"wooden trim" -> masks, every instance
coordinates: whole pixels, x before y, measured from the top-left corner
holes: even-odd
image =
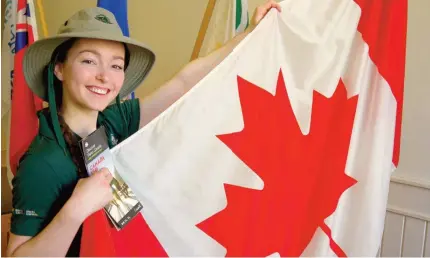
[[[190,61],[196,59],[199,55],[209,24],[211,19],[216,2],[216,0],[209,0],[200,28],[197,39],[196,40]]]
[[[2,34],[4,30],[5,17],[5,14],[6,0],[1,0],[1,30]]]
[[[392,182],[400,184],[402,184],[423,189],[430,190],[430,182],[425,180],[421,180],[399,176],[392,176],[391,181]]]
[[[6,167],[2,167],[1,170],[1,211],[2,215],[6,213],[10,213],[12,209],[12,191],[9,179],[7,174],[8,172]]]
[[[400,257],[403,257],[404,246],[405,236],[406,220],[406,216],[403,216],[402,221],[402,230],[401,235],[400,252]]]
[[[1,256],[4,257],[6,256],[6,251],[10,235],[10,224],[11,214],[1,215]]]
[[[425,257],[426,251],[427,234],[429,226],[429,221],[427,221],[425,222],[424,233],[423,242],[422,246],[422,250],[421,257]]]
[[[36,5],[35,9],[37,9],[39,14],[39,19],[41,24],[43,35],[44,38],[48,37],[48,30],[46,21],[45,17],[44,7],[43,9],[42,1],[40,0],[36,0]],[[37,17],[36,18],[37,20]]]
[[[1,165],[2,169],[3,167],[7,167],[7,150],[1,150]],[[4,140],[6,140],[5,138]]]
[[[397,207],[393,205],[387,205],[387,211],[395,214],[407,217],[409,217],[424,221],[426,221],[430,222],[430,216],[426,214],[421,213],[412,211],[408,211],[408,210]]]

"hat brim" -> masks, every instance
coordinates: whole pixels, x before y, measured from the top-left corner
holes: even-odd
[[[37,96],[48,102],[47,85],[43,80],[43,68],[50,62],[53,51],[62,43],[73,38],[85,38],[109,40],[120,42],[127,44],[128,49],[130,53],[130,58],[128,66],[125,72],[125,78],[124,83],[119,94],[120,98],[127,96],[137,88],[143,81],[154,65],[155,59],[155,55],[153,51],[145,45],[128,37],[108,34],[95,31],[94,32],[78,33],[65,33],[36,41],[28,47],[23,59],[23,70],[26,81],[29,87]]]

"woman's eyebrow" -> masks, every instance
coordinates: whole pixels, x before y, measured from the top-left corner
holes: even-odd
[[[99,56],[101,55],[99,52],[95,50],[91,50],[85,49],[86,50],[82,50],[77,54],[83,54],[81,53],[89,52]]]
[[[98,56],[102,56],[101,55],[98,51],[94,50],[85,49],[87,50],[82,50],[77,54],[83,54],[81,53],[89,52],[94,54]],[[112,60],[113,59],[114,60],[119,59],[124,61],[124,57],[120,56],[113,56]]]
[[[123,60],[124,62],[124,57],[120,56],[113,56],[113,60],[118,59]]]

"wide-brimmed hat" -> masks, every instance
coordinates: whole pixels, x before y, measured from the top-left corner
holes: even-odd
[[[26,81],[31,90],[38,96],[48,102],[48,86],[43,79],[43,71],[46,65],[50,62],[53,52],[59,45],[68,40],[74,38],[86,38],[110,40],[125,43],[130,53],[130,58],[128,66],[125,72],[125,78],[123,86],[119,94],[120,99],[125,97],[137,88],[142,82],[151,69],[155,61],[155,54],[147,46],[124,35],[113,14],[107,10],[99,7],[94,7],[80,10],[68,19],[60,28],[57,35],[43,39],[35,41],[26,51],[23,62],[23,70]]]

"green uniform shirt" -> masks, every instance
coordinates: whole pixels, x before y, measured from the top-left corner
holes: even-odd
[[[77,168],[67,151],[67,157],[64,151],[58,144],[55,137],[49,112],[44,110],[39,113],[39,131],[19,165],[17,173],[12,182],[13,186],[13,212],[11,222],[11,232],[17,235],[28,236],[35,236],[47,226],[70,197],[78,180]],[[117,105],[110,106],[98,115],[97,126],[105,126],[109,145],[111,148],[134,133],[139,129],[140,116],[139,103],[138,99],[123,101],[121,108],[125,116],[125,122]],[[68,251],[67,256],[79,256],[82,226]]]

